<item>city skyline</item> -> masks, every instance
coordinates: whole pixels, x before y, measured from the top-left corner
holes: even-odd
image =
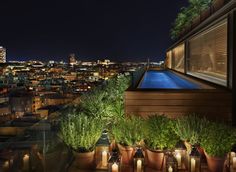
[[[49,59],[58,61],[67,59],[70,53],[75,53],[79,60],[92,60],[109,58],[114,61],[146,61],[147,57],[154,61],[164,60],[165,51],[171,43],[169,32],[171,26],[180,8],[187,5],[187,0],[181,2],[168,0],[164,2],[151,1],[147,4],[142,1],[129,2],[121,1],[117,2],[107,1],[99,1],[94,0],[87,2],[72,2],[64,4],[59,2],[55,3],[50,2],[44,3],[40,2],[36,3],[28,2],[16,2],[14,5],[9,2],[2,2],[2,9],[0,13],[2,17],[2,21],[4,25],[0,30],[0,45],[7,49],[7,60],[42,60]]]

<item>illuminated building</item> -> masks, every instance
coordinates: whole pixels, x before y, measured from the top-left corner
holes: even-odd
[[[69,57],[69,64],[72,66],[76,64],[77,64],[77,60],[76,59],[75,54],[70,54]]]
[[[6,63],[6,49],[1,46],[0,47],[0,63]]]

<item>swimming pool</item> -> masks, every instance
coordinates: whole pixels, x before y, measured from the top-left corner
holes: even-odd
[[[150,71],[146,71],[138,87],[138,88],[145,89],[200,89],[200,87],[199,85],[188,80],[170,71],[165,70],[161,71],[149,70]]]

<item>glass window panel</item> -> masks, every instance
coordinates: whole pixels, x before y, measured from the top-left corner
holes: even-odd
[[[172,61],[172,57],[170,56],[172,56],[172,52],[170,51],[168,51],[166,57],[166,67],[170,69],[172,68],[171,64],[173,63],[170,61]]]
[[[190,52],[188,62],[188,71],[187,73],[205,80],[222,85],[227,86],[227,20],[224,20],[206,31],[196,36],[189,41],[189,50]]]
[[[172,50],[172,69],[173,69],[180,72],[184,72],[184,49],[185,51],[184,43],[181,44]]]

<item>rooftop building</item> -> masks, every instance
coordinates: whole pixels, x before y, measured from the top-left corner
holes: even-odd
[[[0,46],[0,63],[6,63],[6,49],[4,47]]]

